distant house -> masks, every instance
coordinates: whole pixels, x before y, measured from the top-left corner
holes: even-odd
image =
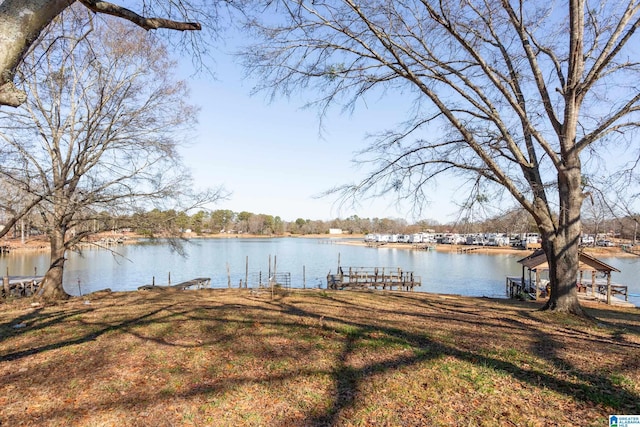
[[[329,230],[329,234],[343,234],[343,230],[339,228],[330,228]]]

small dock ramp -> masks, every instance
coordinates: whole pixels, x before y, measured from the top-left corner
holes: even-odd
[[[138,290],[170,289],[170,288],[182,290],[191,289],[198,289],[207,288],[210,286],[211,278],[196,278],[191,280],[172,285],[155,285],[155,283],[150,285],[145,285],[138,287]]]

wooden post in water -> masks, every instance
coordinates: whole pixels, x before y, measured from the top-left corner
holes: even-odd
[[[303,267],[303,289],[306,289],[306,272],[304,264]]]
[[[168,276],[168,284],[170,287],[171,283],[171,274],[169,271]]]
[[[273,300],[274,296],[274,289],[276,278],[277,270],[276,266],[277,262],[277,258],[274,254],[274,263],[273,276],[273,280],[271,280],[271,297]]]
[[[226,265],[228,280],[228,288],[231,288],[231,284],[230,269],[229,263],[227,261]]]
[[[248,276],[249,258],[247,254],[246,258],[245,273],[245,283],[244,281],[245,286],[243,287],[247,288],[248,286]]]
[[[8,298],[10,293],[9,276],[9,271],[7,266],[7,269],[6,274],[3,278],[3,284],[4,294],[5,298]]]

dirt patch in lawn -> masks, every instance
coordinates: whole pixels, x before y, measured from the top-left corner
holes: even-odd
[[[47,306],[32,306],[28,299],[0,304],[0,425],[5,426],[173,426],[177,425],[210,426],[262,425],[266,426],[457,425],[486,426],[608,426],[608,414],[640,414],[640,310],[588,304],[594,322],[540,312],[536,303],[415,293],[302,290],[275,293],[238,290],[165,291],[105,293]]]

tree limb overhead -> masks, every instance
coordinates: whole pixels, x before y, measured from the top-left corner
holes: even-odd
[[[91,10],[97,13],[102,13],[125,19],[147,30],[163,28],[182,31],[186,31],[201,30],[201,24],[194,22],[182,22],[170,20],[162,18],[150,18],[144,17],[130,10],[115,4],[109,2],[98,0],[78,0],[84,5]]]

